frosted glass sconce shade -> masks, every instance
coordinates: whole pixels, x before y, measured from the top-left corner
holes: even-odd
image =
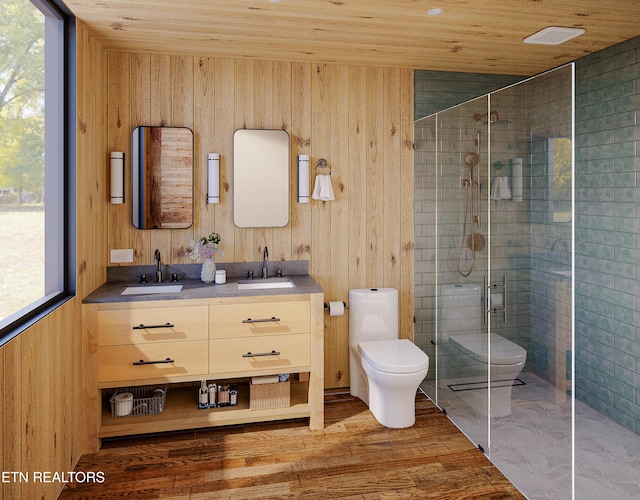
[[[112,204],[124,204],[124,152],[111,152],[110,157],[110,200]]]
[[[310,174],[309,155],[298,155],[298,203],[309,203],[310,189],[309,184],[310,178]]]
[[[208,170],[207,197],[207,203],[211,204],[220,202],[220,155],[217,153],[209,153],[207,159]]]

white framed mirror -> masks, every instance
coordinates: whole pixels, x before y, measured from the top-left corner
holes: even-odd
[[[289,223],[290,191],[290,136],[285,130],[238,129],[234,134],[233,149],[233,213],[235,225],[239,227],[284,227]]]

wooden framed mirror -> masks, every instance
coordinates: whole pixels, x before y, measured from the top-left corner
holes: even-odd
[[[187,128],[138,126],[133,130],[132,147],[133,225],[138,229],[181,229],[190,227],[193,223],[193,132]]]

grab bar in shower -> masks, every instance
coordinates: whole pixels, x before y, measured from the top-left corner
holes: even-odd
[[[503,275],[503,284],[489,284],[487,276],[484,276],[484,298],[485,312],[483,315],[484,323],[488,323],[488,315],[491,313],[502,313],[505,324],[507,320],[507,298],[508,294],[507,287],[507,279],[506,275]],[[492,290],[496,291],[500,288],[502,288],[502,308],[492,307],[490,301],[490,291]]]

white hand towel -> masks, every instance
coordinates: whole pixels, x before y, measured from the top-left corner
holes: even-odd
[[[316,175],[313,193],[312,194],[312,198],[316,200],[330,201],[335,199],[330,175]]]
[[[496,177],[494,181],[491,193],[491,199],[496,200],[500,200],[511,199],[511,192],[509,184],[509,178],[505,176]]]

